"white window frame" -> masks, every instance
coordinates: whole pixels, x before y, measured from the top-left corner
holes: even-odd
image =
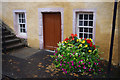
[[[26,14],[26,10],[13,10],[13,19],[14,25],[14,29],[16,36],[22,38],[27,39],[27,21]],[[18,23],[19,25],[18,18],[18,14],[20,13],[24,13],[25,15],[25,24],[24,22],[25,26],[26,33],[20,33],[20,32],[19,28],[20,30]]]
[[[78,26],[77,22],[78,24],[77,20],[78,22],[77,18],[77,14],[80,13],[93,13],[93,28],[92,26],[93,30],[93,41],[95,44],[95,37],[96,23],[96,9],[73,9],[73,34],[77,34],[78,33],[78,29],[77,26]],[[83,25],[83,27],[84,27],[84,26]],[[78,34],[78,36],[79,36],[79,35]]]
[[[92,33],[89,33],[89,28],[92,28],[93,29],[94,24],[94,20],[91,20],[87,19],[89,20],[84,20],[84,15],[83,18],[81,21],[83,21],[83,26],[79,26],[79,20],[80,22],[79,15],[82,14],[82,15],[87,14],[89,16],[89,14],[93,14],[94,13],[92,13],[88,12],[90,13],[86,13],[87,12],[83,13],[85,12],[79,12],[81,13],[77,13],[77,28],[76,26],[77,30],[76,28],[78,37],[79,39],[79,33],[83,33],[81,34],[87,33],[88,34],[92,34],[92,39],[93,37],[93,30]],[[93,21],[93,26],[91,26],[93,27],[89,26],[89,21]],[[84,26],[84,21],[88,21],[88,26]],[[79,32],[79,29],[80,27],[83,28],[83,32]],[[84,28],[88,28],[88,32],[84,32]],[[93,19],[94,17],[94,15],[93,15]],[[83,37],[84,39],[84,34]],[[89,17],[88,17],[88,18],[89,18]]]

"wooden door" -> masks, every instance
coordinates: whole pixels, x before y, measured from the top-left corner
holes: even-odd
[[[60,40],[61,42],[61,14],[59,13],[43,13],[43,28],[44,42],[44,49],[48,49],[53,50],[57,47],[57,44]]]

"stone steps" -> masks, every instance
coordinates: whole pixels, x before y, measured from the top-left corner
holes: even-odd
[[[10,51],[17,49],[26,47],[25,46],[25,45],[20,38],[16,37],[17,36],[13,33],[8,29],[7,29],[5,24],[3,25],[2,26],[2,32],[1,30],[0,35],[2,35],[1,39],[2,37],[1,41],[2,40],[0,43],[2,44],[2,49],[3,53],[7,53],[5,52]]]

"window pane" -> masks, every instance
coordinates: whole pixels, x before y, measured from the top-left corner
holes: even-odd
[[[93,26],[93,21],[89,21],[89,26]]]
[[[88,34],[85,33],[84,36],[84,38],[88,38]]]
[[[83,19],[83,14],[80,14],[79,17],[79,19]]]
[[[83,33],[79,33],[79,38],[81,38],[82,37],[83,39]]]
[[[25,23],[25,19],[23,19],[23,23]]]
[[[20,24],[20,27],[22,27],[22,24]]]
[[[19,23],[21,23],[21,19],[19,19]]]
[[[92,33],[93,31],[93,29],[91,28],[89,28],[89,33]]]
[[[89,14],[89,20],[93,20],[93,14]]]
[[[26,32],[24,28],[23,30],[24,34]]]
[[[83,26],[83,21],[79,21],[79,26]]]
[[[88,26],[88,21],[84,21],[84,26]]]
[[[22,18],[24,18],[24,14],[22,12]]]
[[[20,32],[22,32],[22,29],[20,29]]]
[[[23,20],[25,19],[22,19],[22,23],[24,23]]]
[[[21,18],[21,14],[19,14],[19,18]]]
[[[93,39],[91,38],[93,38],[91,33],[90,35],[89,33],[89,38]]]
[[[84,28],[84,32],[88,32],[88,28]]]
[[[83,28],[81,26],[79,29],[79,32],[83,32]]]
[[[84,14],[84,20],[88,20],[88,14]]]
[[[23,24],[23,28],[25,28],[25,24]]]

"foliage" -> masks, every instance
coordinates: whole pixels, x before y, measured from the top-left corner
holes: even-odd
[[[77,34],[73,35],[75,34],[70,34],[72,35],[68,38],[67,38],[63,41],[58,43],[58,47],[59,46],[55,51],[54,55],[50,57],[54,58],[54,63],[56,66],[57,67],[62,68],[60,69],[66,73],[72,72],[76,72],[85,73],[85,72],[96,73],[100,71],[102,71],[102,70],[99,65],[100,63],[100,58],[98,53],[98,49],[96,47],[93,43],[92,39],[84,39],[80,38],[80,39],[77,38]]]

